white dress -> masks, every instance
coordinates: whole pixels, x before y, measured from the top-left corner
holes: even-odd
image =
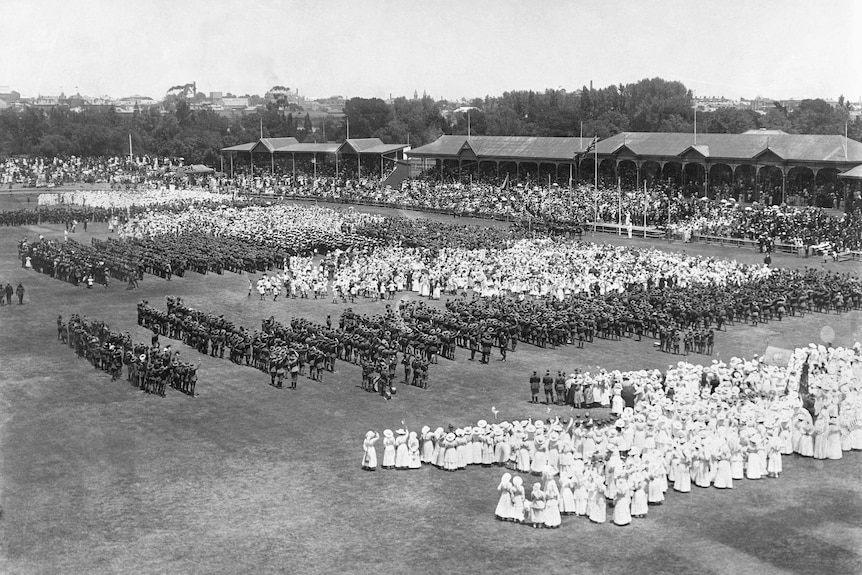
[[[746,478],[750,480],[756,480],[761,478],[763,474],[761,458],[758,451],[754,446],[750,446],[746,461]]]
[[[568,476],[562,476],[560,482],[560,498],[559,509],[562,514],[574,514],[576,510],[573,488],[574,486],[574,481],[572,477]]]
[[[395,467],[398,469],[406,469],[408,466],[408,462],[409,450],[407,444],[407,435],[398,435],[395,440],[396,447],[395,462]]]
[[[590,521],[597,523],[602,523],[606,522],[607,506],[604,490],[604,485],[599,477],[589,480],[591,483],[588,488],[588,509]]]
[[[552,478],[547,485],[545,492],[544,526],[551,528],[559,527],[561,523],[561,517],[559,503],[559,492]]]
[[[384,449],[383,458],[381,466],[385,468],[390,468],[395,466],[395,439],[393,438],[384,437],[383,443]]]
[[[515,518],[513,517],[512,490],[513,487],[510,482],[498,487],[500,494],[495,512],[495,516],[500,519],[506,520]]]
[[[408,451],[408,458],[407,465],[408,469],[417,469],[421,468],[421,462],[418,438],[410,438],[407,445]]]
[[[376,447],[375,449],[374,444],[377,440],[376,436],[365,440],[363,443],[364,455],[363,453],[362,467],[369,470],[375,470],[377,465]]]

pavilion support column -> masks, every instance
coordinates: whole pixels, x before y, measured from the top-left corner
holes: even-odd
[[[498,182],[499,180],[500,166],[500,162],[498,161],[495,162],[496,166],[496,178]]]
[[[296,178],[296,170],[295,157],[295,153],[292,153],[292,176],[295,184]]]
[[[709,198],[709,168],[710,168],[709,164],[705,163],[704,166],[704,196]]]
[[[642,162],[638,161],[635,162],[636,168],[636,189],[640,190],[641,184],[641,170]]]
[[[760,171],[763,166],[755,166],[755,186],[754,201],[760,202],[760,194],[759,175]]]
[[[271,175],[274,175],[274,152],[271,152]]]
[[[234,164],[233,166],[234,155],[232,152],[229,157],[230,157],[230,167],[231,177],[233,180],[234,176]]]
[[[357,178],[358,180],[361,176],[361,156],[357,149]]]
[[[313,161],[312,159],[313,167],[313,174],[315,179],[316,179],[317,171],[316,153],[313,153]]]

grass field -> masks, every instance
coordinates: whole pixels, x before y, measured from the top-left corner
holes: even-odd
[[[169,390],[166,398],[147,395],[90,367],[56,341],[55,316],[76,313],[106,320],[114,330],[130,331],[136,341],[149,341],[150,334],[135,324],[135,303],[143,298],[162,308],[165,294],[179,295],[192,307],[215,311],[252,329],[271,314],[283,322],[294,316],[336,320],[345,305],[313,300],[264,301],[247,297],[247,280],[241,275],[191,275],[168,282],[148,275],[138,290],[126,291],[122,285],[86,290],[20,268],[14,245],[22,235],[63,237],[62,227],[0,228],[0,280],[26,286],[25,305],[0,307],[0,478],[3,512],[0,528],[0,573],[678,573],[791,573],[862,574],[862,452],[832,463],[789,457],[780,480],[738,481],[732,491],[695,489],[690,495],[670,493],[667,502],[627,529],[567,517],[558,531],[538,531],[493,520],[500,470],[478,468],[452,474],[435,470],[362,472],[362,437],[367,429],[457,425],[492,418],[495,405],[501,419],[548,416],[547,407],[530,405],[527,378],[531,370],[600,366],[610,369],[662,368],[683,358],[656,352],[649,341],[598,342],[583,349],[540,350],[522,344],[506,363],[477,364],[460,349],[456,361],[432,366],[429,391],[401,386],[392,402],[359,390],[360,368],[340,361],[322,384],[301,378],[298,391],[273,389],[266,374],[201,355],[177,342],[185,359],[201,360],[197,398]],[[862,339],[862,311],[848,314],[812,315],[751,327],[735,326],[717,336],[716,357],[762,355],[767,345],[789,348],[817,341],[824,325],[834,329],[836,346]],[[712,247],[658,243],[659,247],[760,262],[759,254]],[[853,264],[825,264],[778,254],[773,265],[816,266],[851,272]],[[0,210],[22,205],[23,197],[0,194]],[[352,306],[361,313],[382,311],[384,303],[363,302]],[[596,240],[648,245],[642,241],[599,235]],[[75,239],[106,235],[102,224]],[[551,414],[569,416],[569,409],[551,408]],[[710,357],[693,355],[688,360],[708,362]]]

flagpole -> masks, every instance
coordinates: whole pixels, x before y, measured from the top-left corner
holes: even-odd
[[[596,232],[597,221],[598,201],[598,158],[596,142],[597,142],[597,135],[595,135],[593,140],[594,154],[594,228],[593,232]]]
[[[132,143],[132,138],[130,132],[129,134],[129,156],[130,162],[131,164],[133,160]]]
[[[618,175],[618,235],[622,235],[622,200],[621,183],[621,179]]]
[[[694,90],[691,92],[693,93],[694,123],[694,144],[697,145],[697,111],[696,94]]]
[[[646,182],[645,180],[643,184],[644,188],[644,213],[643,217],[644,233],[644,238],[646,238],[647,217],[648,205],[648,199]]]

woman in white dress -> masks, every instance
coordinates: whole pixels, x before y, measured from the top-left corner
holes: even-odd
[[[456,469],[466,469],[469,460],[468,458],[469,446],[472,436],[472,428],[468,426],[466,429],[456,429],[455,433],[456,437],[455,443],[456,445]]]
[[[621,476],[615,479],[615,489],[616,493],[615,502],[613,513],[613,523],[618,526],[625,526],[630,524],[632,520],[631,508],[632,496],[632,484],[626,476]]]
[[[813,427],[813,434],[814,438],[813,449],[813,457],[816,459],[827,459],[827,452],[829,429],[829,417],[826,410],[821,410],[818,415]]]
[[[641,518],[646,516],[648,512],[647,479],[646,475],[641,471],[637,471],[631,475],[631,483],[633,490],[631,505],[631,513],[632,517]]]
[[[424,426],[421,431],[420,437],[421,443],[420,462],[427,464],[435,462],[433,456],[434,452],[434,434],[430,432],[430,427]]]
[[[584,516],[588,514],[589,496],[587,482],[587,476],[584,470],[576,470],[572,476],[573,484],[573,495],[575,507],[575,515]]]
[[[748,438],[746,448],[747,452],[746,465],[746,479],[753,480],[757,480],[761,478],[764,472],[762,465],[760,453],[764,439],[759,434],[755,433]]]
[[[547,463],[547,438],[542,434],[537,434],[533,441],[533,451],[531,461],[530,470],[533,475],[541,475]]]
[[[689,448],[683,445],[675,447],[672,463],[674,466],[674,482],[673,489],[678,492],[687,493],[691,491],[690,459]]]
[[[810,414],[807,410],[802,409],[798,415],[799,440],[797,453],[801,456],[806,457],[813,457],[814,453],[814,428],[813,421]]]
[[[531,442],[525,432],[519,434],[519,440],[517,454],[516,467],[519,472],[525,473],[529,473],[531,468],[531,457],[530,452]],[[527,428],[532,427],[528,425]]]
[[[511,519],[516,522],[523,523],[525,518],[524,516],[525,508],[525,491],[523,485],[523,479],[516,475],[511,482],[510,494],[511,500]]]
[[[559,469],[560,465],[560,455],[559,448],[560,434],[556,431],[552,431],[548,437],[548,450],[547,465],[555,469]]]
[[[445,469],[446,441],[446,435],[442,427],[438,427],[435,431],[435,450],[432,458],[434,466],[440,469]]]
[[[567,433],[563,433],[560,438],[557,444],[559,455],[559,469],[561,474],[564,473],[571,475],[573,471],[574,460],[574,456],[573,452],[574,448],[572,437]]]
[[[616,499],[616,477],[622,466],[622,461],[620,457],[618,448],[614,448],[611,452],[611,455],[605,463],[604,474],[605,485],[607,486],[607,491],[606,495],[608,499]]]
[[[827,437],[826,458],[835,460],[843,458],[842,445],[842,435],[840,423],[838,417],[831,417],[828,426]]]
[[[657,505],[662,504],[665,498],[664,493],[667,486],[667,480],[664,461],[662,457],[656,454],[651,454],[647,456],[648,466],[648,504]]]
[[[561,524],[561,518],[559,500],[561,496],[553,476],[558,472],[555,469],[548,467],[543,475],[544,483],[544,490],[543,488],[545,502],[544,519],[544,526],[548,528],[558,528]]]
[[[602,475],[591,470],[585,473],[585,477],[588,500],[588,514],[590,522],[599,523],[604,523],[606,520],[607,506],[605,494],[606,489]]]
[[[530,522],[534,528],[544,527],[545,515],[545,494],[541,487],[541,483],[537,482],[533,486],[530,496]]]
[[[459,462],[458,461],[456,435],[450,432],[445,437],[443,441],[444,454],[443,469],[447,471],[455,471],[458,467]]]
[[[493,461],[496,466],[505,466],[509,460],[511,450],[510,448],[510,444],[502,428],[496,427],[493,432],[492,436],[493,444]]]
[[[408,441],[408,431],[404,429],[396,430],[395,446],[396,450],[395,459],[395,469],[404,470],[408,468],[408,461],[409,451],[407,443]]]
[[[571,515],[575,514],[574,485],[574,478],[566,472],[561,471],[560,476],[560,500],[559,507],[561,515]]]
[[[412,470],[421,468],[420,443],[416,432],[410,432],[407,443],[408,457],[407,468]]]
[[[385,429],[383,435],[383,443],[384,449],[382,463],[381,465],[383,469],[395,469],[395,458],[396,454],[395,443],[395,438],[393,432],[389,429]]]
[[[370,430],[366,434],[363,444],[363,449],[364,451],[362,463],[362,469],[369,471],[375,471],[377,467],[377,462],[376,449],[374,445],[380,436],[375,432]]]
[[[731,457],[729,447],[725,444],[718,447],[715,453],[716,461],[716,471],[713,486],[719,489],[731,489],[733,486],[733,477],[731,467]],[[740,465],[742,460],[740,459]]]
[[[495,462],[494,443],[495,441],[493,433],[490,428],[483,428],[483,433],[481,436],[481,460],[476,463],[486,467],[492,466]]]
[[[614,392],[613,398],[611,402],[611,414],[618,416],[622,415],[625,404],[623,399],[621,396],[621,389],[615,389]]]
[[[497,506],[496,505],[495,515],[497,519],[507,521],[512,519],[512,496],[511,492],[512,488],[512,477],[510,473],[504,473],[497,488],[500,493]]]

